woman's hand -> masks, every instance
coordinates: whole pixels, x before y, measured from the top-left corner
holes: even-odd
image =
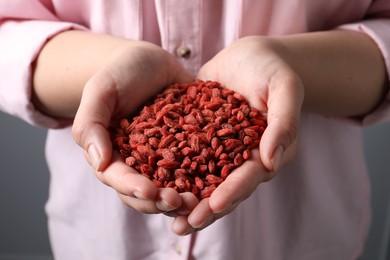
[[[41,52],[37,61],[34,77],[34,101],[36,106],[44,112],[52,116],[75,118],[72,129],[74,140],[84,149],[87,160],[93,167],[99,180],[116,190],[125,204],[141,212],[150,213],[166,212],[176,209],[180,210],[193,207],[194,198],[190,198],[188,203],[182,203],[182,196],[172,189],[159,189],[150,181],[125,164],[119,154],[113,151],[108,129],[112,121],[125,116],[133,112],[147,100],[167,86],[175,82],[184,82],[193,80],[187,71],[169,54],[158,46],[144,42],[128,40],[105,35],[99,35],[86,32],[70,31],[61,34],[49,41]]]
[[[251,159],[247,161],[240,167],[234,170],[226,179],[212,194],[210,198],[204,199],[198,204],[188,216],[178,216],[173,223],[173,230],[179,234],[186,234],[206,227],[216,220],[231,212],[240,202],[249,197],[260,183],[270,180],[280,168],[293,158],[296,151],[299,122],[304,93],[302,82],[291,67],[285,61],[276,44],[270,40],[260,37],[248,37],[237,41],[223,50],[201,68],[197,78],[205,80],[212,80],[219,81],[223,85],[236,91],[246,97],[250,105],[258,109],[266,115],[268,125],[260,141],[259,149],[254,150]]]
[[[238,204],[252,193],[259,183],[271,179],[279,169],[293,158],[296,150],[301,107],[306,112],[329,116],[348,117],[365,115],[377,106],[388,92],[388,79],[384,62],[378,47],[367,34],[343,30],[326,31],[283,36],[274,38],[257,36],[248,37],[238,40],[222,51],[203,67],[197,76],[204,80],[216,80],[244,95],[252,105],[267,114],[268,126],[262,137],[257,153],[251,159],[230,175],[215,191],[209,199],[203,200],[196,206],[188,217],[181,216],[175,219],[173,229],[179,234],[185,234],[205,227],[217,219],[232,211]]]
[[[167,53],[157,46],[143,42],[132,42],[125,48],[112,57],[109,63],[92,76],[84,88],[80,104],[73,125],[73,135],[75,140],[85,151],[86,156],[91,165],[95,168],[97,177],[103,182],[116,190],[125,204],[141,212],[150,213],[164,212],[176,209],[182,205],[182,199],[174,189],[158,189],[151,181],[139,174],[133,169],[128,167],[117,154],[113,154],[111,141],[107,130],[112,120],[126,115],[134,111],[141,105],[164,87],[175,82],[183,82],[191,80],[189,74]]]

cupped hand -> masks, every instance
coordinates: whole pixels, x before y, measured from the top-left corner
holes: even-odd
[[[121,199],[125,204],[141,212],[148,213],[166,212],[185,207],[186,203],[182,202],[182,196],[172,189],[158,189],[151,181],[139,174],[133,169],[127,166],[117,152],[113,151],[108,129],[112,121],[133,112],[146,101],[166,86],[176,82],[183,82],[192,81],[191,77],[174,58],[162,49],[152,44],[143,42],[130,42],[126,47],[118,50],[113,50],[113,54],[109,63],[92,76],[85,86],[82,95],[81,101],[75,117],[72,131],[75,141],[84,149],[87,160],[94,168],[98,179],[118,192]]]
[[[272,179],[278,170],[293,159],[296,150],[301,107],[303,102],[304,91],[302,83],[299,77],[290,66],[284,50],[276,41],[263,37],[252,36],[240,39],[223,50],[201,68],[197,78],[204,80],[213,80],[218,81],[226,87],[234,90],[246,97],[250,104],[266,115],[268,125],[261,139],[258,149],[253,150],[252,158],[231,173],[221,185],[212,193],[211,197],[200,201],[188,216],[179,216],[175,218],[172,228],[177,234],[183,235],[205,228],[216,220],[226,215],[236,208],[238,204],[250,196],[259,184]]]

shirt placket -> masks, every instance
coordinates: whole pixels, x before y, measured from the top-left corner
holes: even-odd
[[[192,239],[194,235],[180,236],[178,236],[172,233],[171,240],[171,247],[169,251],[169,259],[174,260],[185,260],[190,259],[191,251],[190,253],[191,243]]]
[[[202,18],[201,14],[202,6],[202,0],[193,0],[189,1],[179,0],[155,0],[157,14],[159,17],[159,23],[161,35],[161,46],[170,53],[195,77],[201,65],[202,55],[201,49],[202,45]],[[169,259],[182,259],[180,260],[188,259],[191,254],[191,245],[194,235],[178,236],[172,233],[170,237],[169,243],[171,247],[169,251]]]
[[[193,0],[189,1],[177,0],[164,0],[165,26],[165,36],[162,43],[163,47],[176,57],[183,66],[195,77],[201,65],[202,29],[202,19],[201,14],[202,4],[202,0]]]

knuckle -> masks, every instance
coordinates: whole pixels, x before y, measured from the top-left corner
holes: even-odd
[[[81,141],[83,136],[84,136],[85,131],[85,127],[82,126],[84,125],[79,124],[76,120],[72,127],[72,135],[74,140],[75,140],[77,144],[81,145]]]
[[[87,139],[89,129],[91,129],[92,125],[93,124],[90,124],[80,123],[78,119],[77,121],[75,121],[72,127],[72,134],[73,138],[77,144],[84,148],[87,148],[87,144],[88,145],[86,141]]]
[[[299,127],[299,120],[296,118],[288,118],[290,119],[282,120],[277,120],[280,122],[280,126],[283,132],[285,145],[288,146],[296,141],[298,137]]]
[[[288,138],[287,140],[289,144],[292,144],[298,137],[298,123],[297,119],[291,119],[286,123],[287,137]]]
[[[105,176],[105,174],[103,174],[100,172],[95,171],[95,175],[99,181],[106,185],[110,187],[112,187],[112,186]]]

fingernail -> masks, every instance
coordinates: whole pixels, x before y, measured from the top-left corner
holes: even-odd
[[[190,214],[191,212],[192,211],[186,208],[178,208],[180,209],[176,210],[176,213],[179,215],[185,216]]]
[[[95,145],[91,144],[88,148],[88,155],[90,159],[90,163],[91,163],[95,170],[97,170],[99,169],[100,161],[100,155]]]
[[[201,223],[194,227],[197,228],[203,228],[211,224],[214,220],[214,216],[212,215],[209,216]]]
[[[166,211],[170,211],[175,209],[176,208],[164,200],[161,200],[156,202],[156,206],[159,210]]]
[[[194,232],[195,230],[196,232],[196,229],[190,226],[189,226],[183,234],[181,234],[181,236],[185,236],[190,234]]]
[[[275,172],[279,169],[281,161],[284,151],[284,149],[282,145],[278,145],[274,152],[273,159],[272,157],[271,162],[273,167],[273,171]]]
[[[134,194],[133,195],[137,198],[140,199],[144,199],[144,198],[141,193],[142,192],[136,191],[132,193]]]

